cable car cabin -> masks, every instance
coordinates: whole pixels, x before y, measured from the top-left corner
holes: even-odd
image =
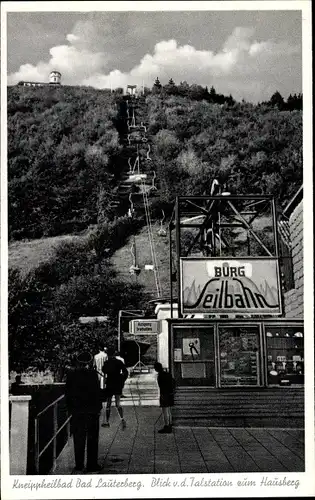
[[[139,127],[141,129],[139,130],[144,130],[145,133],[147,130],[147,128],[143,123],[142,121]]]
[[[132,174],[128,176],[128,178],[123,182],[128,183],[134,184],[140,183],[146,180],[147,178],[147,174]]]
[[[135,210],[130,208],[129,208],[127,212],[127,217],[132,218],[133,218],[134,214],[135,214]]]
[[[138,194],[142,194],[140,195],[146,194],[151,196],[155,194],[156,194],[157,190],[158,189],[154,186],[146,184],[142,184],[139,186],[139,190]]]
[[[127,137],[129,144],[132,142],[135,143],[145,143],[147,142],[147,138],[139,131],[133,131],[135,132],[131,132]]]
[[[132,275],[136,275],[136,276],[140,274],[141,270],[138,266],[132,265],[129,269],[129,273]]]
[[[165,228],[161,228],[157,231],[159,232],[157,233],[159,237],[165,237],[167,236],[167,232]]]
[[[129,132],[132,128],[133,129],[133,133],[137,132],[141,133],[146,133],[147,129],[147,127],[146,127],[142,121],[140,125],[135,123],[134,116],[131,120],[129,117],[130,123],[127,123],[128,128]],[[132,133],[131,131],[130,133]]]
[[[120,205],[120,201],[116,200],[118,201],[111,201],[109,204],[109,208],[115,208],[119,206]]]

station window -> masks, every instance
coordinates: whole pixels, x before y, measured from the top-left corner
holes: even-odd
[[[215,375],[215,360],[214,337],[214,326],[204,327],[190,327],[180,327],[174,328],[174,350],[173,354],[174,358],[174,373],[175,379],[178,385],[200,385],[214,387],[216,382]]]
[[[220,378],[221,386],[236,386],[259,385],[260,381],[259,350],[259,326],[246,326],[242,327],[236,326],[227,327],[219,326],[220,367]]]
[[[266,324],[265,329],[267,352],[267,380],[269,385],[279,385],[304,384],[304,332],[302,327],[282,326],[267,326]]]

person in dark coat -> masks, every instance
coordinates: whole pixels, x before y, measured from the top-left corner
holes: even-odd
[[[160,406],[162,410],[164,421],[164,427],[157,432],[161,433],[172,433],[172,417],[171,408],[174,404],[174,395],[175,383],[172,375],[164,370],[162,364],[157,361],[154,365],[154,370],[158,373],[157,380],[159,388],[160,394]]]
[[[126,380],[128,377],[128,371],[124,363],[120,360],[115,357],[115,353],[114,349],[108,348],[108,360],[104,364],[102,370],[106,378],[105,384],[106,384],[107,405],[106,406],[106,421],[102,423],[102,427],[109,427],[109,422],[111,411],[112,397],[115,396],[115,402],[117,410],[121,419],[123,429],[127,426],[123,415],[123,409],[120,402],[123,388]]]
[[[21,380],[21,375],[16,375],[15,380],[16,381],[12,383],[11,387],[11,391],[10,391],[12,395],[21,395],[23,392],[23,387],[24,383]]]
[[[72,428],[74,444],[75,460],[75,467],[76,471],[82,471],[84,468],[85,446],[87,443],[87,451],[86,472],[96,472],[100,470],[98,462],[99,419],[100,413],[102,407],[100,386],[97,373],[92,367],[93,357],[89,352],[82,352],[76,358],[76,368],[68,373],[66,383],[66,398],[68,410],[72,415]]]

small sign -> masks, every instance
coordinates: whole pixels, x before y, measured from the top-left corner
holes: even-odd
[[[160,321],[156,319],[140,319],[136,320],[131,320],[129,323],[129,331],[131,334],[138,335],[154,335],[160,333]]]

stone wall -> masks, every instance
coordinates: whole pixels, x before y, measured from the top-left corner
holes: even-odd
[[[303,318],[304,310],[304,295],[303,291],[304,285],[303,249],[303,202],[302,200],[292,213],[289,220],[292,249],[292,255],[294,279],[294,289],[290,290],[284,294],[284,298],[285,316],[292,318]]]

